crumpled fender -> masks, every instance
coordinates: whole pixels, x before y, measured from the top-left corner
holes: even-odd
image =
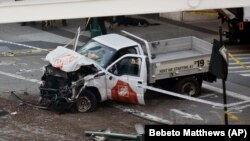
[[[78,70],[81,66],[88,65],[92,65],[93,63],[91,60],[76,52],[67,48],[60,46],[58,46],[58,47],[49,53],[47,55],[45,59],[50,63],[53,67],[61,69],[63,71],[68,72],[72,72]]]

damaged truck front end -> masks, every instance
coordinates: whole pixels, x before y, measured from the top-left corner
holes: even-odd
[[[111,34],[109,35],[105,35],[93,38],[87,43],[77,49],[75,45],[74,50],[59,46],[48,54],[45,59],[50,63],[45,68],[45,72],[42,78],[42,83],[40,87],[40,104],[52,107],[58,111],[64,111],[73,107],[76,107],[79,112],[85,112],[94,111],[96,108],[98,103],[109,99],[116,101],[137,104],[144,104],[144,89],[133,84],[137,83],[146,84],[146,69],[146,61],[145,57],[139,54],[138,43],[135,42],[118,34]]]
[[[62,112],[76,107],[79,112],[86,112],[93,111],[96,107],[98,101],[98,97],[92,94],[87,90],[85,90],[86,85],[89,80],[95,76],[99,72],[97,68],[83,57],[79,54],[71,50],[62,47],[58,47],[58,48],[54,50],[47,55],[46,59],[49,63],[49,65],[45,66],[45,70],[43,75],[41,79],[42,82],[39,88],[40,90],[40,94],[39,103],[45,106],[51,107],[57,111]]]
[[[61,70],[56,68],[51,65],[49,65],[45,67],[45,72],[43,76],[42,77],[42,83],[39,88],[40,90],[40,96],[39,103],[47,106],[51,106],[58,111],[63,111],[69,109],[70,109],[74,106],[76,106],[78,111],[83,112],[92,111],[90,110],[95,108],[96,107],[91,107],[90,101],[86,98],[78,98],[84,96],[85,76],[94,74],[98,71],[96,70],[90,66],[85,66],[79,69],[78,71],[74,72],[69,72],[69,73],[61,71]],[[81,71],[84,69],[83,74]]]

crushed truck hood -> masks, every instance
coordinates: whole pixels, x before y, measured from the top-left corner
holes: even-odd
[[[91,60],[83,56],[72,50],[68,49],[64,47],[58,46],[58,47],[49,53],[47,54],[46,59],[53,67],[61,69],[63,71],[68,72],[72,72],[78,70],[81,66],[88,65],[92,65],[93,63]]]

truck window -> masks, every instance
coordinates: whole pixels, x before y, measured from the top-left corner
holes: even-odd
[[[92,40],[78,50],[77,52],[84,56],[93,60],[99,64],[101,66],[105,68],[108,64],[110,60],[116,52],[115,49],[113,49],[109,47],[99,43]]]
[[[137,49],[136,51],[135,47],[129,47],[127,48],[121,49],[118,51],[117,52],[111,62],[114,62],[115,61],[124,55],[129,54],[137,54]]]
[[[114,74],[115,75],[119,76],[123,75],[136,76],[140,76],[140,73],[141,59],[136,57],[128,57],[124,58],[118,62],[112,67],[108,71]]]

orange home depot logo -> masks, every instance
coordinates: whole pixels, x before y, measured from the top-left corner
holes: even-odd
[[[138,104],[138,101],[136,93],[135,93],[129,85],[129,84],[122,81],[118,80],[115,86],[111,90],[112,99],[116,101],[125,102],[129,103]]]
[[[76,59],[77,59],[77,56],[76,56],[72,54],[66,54],[66,55],[56,59],[55,60],[53,64],[56,68],[61,68],[65,65],[69,64],[70,63]]]

